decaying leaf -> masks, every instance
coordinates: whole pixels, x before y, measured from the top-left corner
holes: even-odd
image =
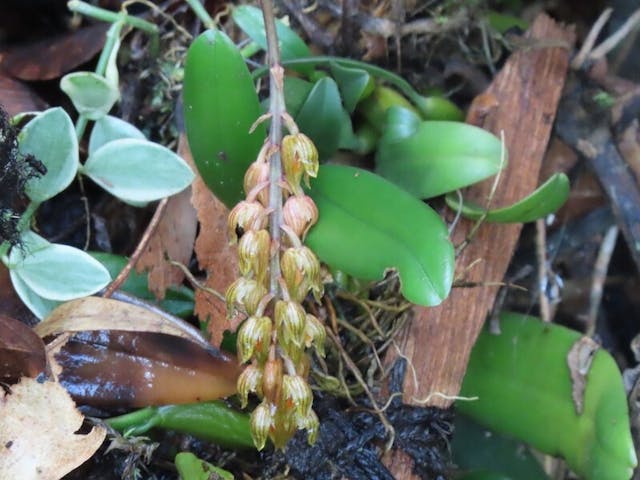
[[[46,359],[44,345],[42,341],[34,331],[23,323],[13,318],[0,314],[0,330],[2,334],[0,338],[0,381],[7,383],[14,383],[24,376],[34,378],[46,370]]]
[[[229,241],[227,233],[227,222],[228,210],[221,201],[214,196],[198,175],[192,186],[192,202],[198,213],[198,219],[201,226],[196,242],[195,249],[200,268],[207,271],[206,286],[223,293],[238,275],[237,257],[234,246],[229,245]],[[208,326],[212,344],[220,345],[224,331],[233,328],[226,315],[226,307],[224,302],[203,290],[197,290],[195,300],[195,313],[201,321],[209,321]]]
[[[39,97],[37,93],[24,83],[8,76],[4,73],[0,71],[0,104],[2,104],[9,116],[13,116],[21,112],[30,111],[38,111],[45,110],[47,106],[46,102]]]
[[[169,199],[162,218],[150,240],[145,251],[138,261],[136,267],[138,271],[148,270],[148,287],[159,299],[163,299],[167,287],[180,284],[184,279],[184,273],[178,268],[170,264],[168,258],[188,266],[193,250],[197,227],[197,221],[196,212],[190,201],[192,191],[188,188]],[[179,138],[178,155],[192,165],[191,156],[185,136],[183,133]]]
[[[237,379],[242,369],[235,358],[220,351],[205,341],[195,329],[181,320],[140,306],[103,298],[90,297],[62,304],[35,329],[43,338],[57,335],[47,347],[53,371],[58,375],[61,383],[78,403],[99,407],[139,407],[155,405],[191,403],[222,398],[235,393]]]
[[[572,384],[572,396],[577,415],[582,414],[584,406],[584,395],[586,384],[588,374],[595,354],[600,346],[589,337],[582,337],[573,344],[567,355],[567,363],[569,367]]]
[[[0,471],[4,479],[33,479],[54,480],[62,477],[90,458],[103,442],[107,431],[95,425],[88,434],[75,434],[83,422],[83,418],[65,389],[58,383],[51,381],[40,382],[29,378],[23,378],[19,384],[11,387],[11,392],[6,394],[0,400],[0,447],[3,451],[0,455]]]

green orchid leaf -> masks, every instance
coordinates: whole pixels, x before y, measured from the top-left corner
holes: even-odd
[[[242,30],[257,44],[264,50],[267,50],[267,42],[262,11],[258,8],[250,5],[241,5],[233,9],[232,13],[232,17],[237,26]],[[288,26],[280,20],[276,19],[276,29],[280,51],[281,59],[284,61],[310,56],[311,52],[303,40]],[[313,67],[309,66],[300,66],[294,68],[298,71],[307,75],[313,71]]]
[[[540,463],[522,442],[486,429],[465,415],[457,413],[454,422],[454,434],[451,444],[452,459],[454,464],[463,471],[490,472],[497,474],[499,478],[504,478],[514,480],[549,480]]]
[[[108,113],[119,98],[120,95],[118,87],[111,81],[104,77],[92,72],[74,72],[64,76],[60,82],[60,89],[68,95],[77,111],[86,117],[91,120],[96,120],[104,116]]]
[[[181,452],[176,455],[175,460],[176,468],[180,476],[180,480],[209,480],[213,478],[223,480],[234,480],[234,476],[229,472],[221,468],[215,466],[199,458],[191,452]]]
[[[637,463],[634,445],[631,435],[627,400],[620,371],[609,353],[579,333],[558,325],[545,323],[535,318],[513,313],[501,315],[501,335],[493,335],[487,328],[481,333],[472,351],[460,395],[464,397],[479,397],[474,401],[456,401],[456,409],[488,428],[526,442],[541,452],[564,457],[570,468],[583,480],[629,480]],[[584,381],[582,392],[579,386],[580,379]],[[572,357],[574,361],[570,368],[569,361]]]
[[[444,222],[432,209],[406,192],[373,173],[352,167],[333,165],[323,165],[311,186],[310,193],[319,209],[319,221],[308,234],[306,242],[318,255],[320,259],[332,267],[364,280],[382,279],[388,270],[397,270],[401,281],[401,291],[408,300],[417,304],[430,306],[440,304],[447,296],[452,284],[454,265],[454,251]]]
[[[420,114],[416,107],[409,102],[404,96],[394,89],[384,86],[377,86],[367,98],[358,104],[357,113],[360,115],[379,132],[387,134],[391,130],[398,124],[412,123],[416,123],[416,128],[421,119]],[[387,120],[388,111],[394,107],[395,112],[393,119]]]
[[[461,211],[462,215],[473,220],[479,219],[486,213],[485,221],[501,223],[525,223],[537,220],[555,212],[565,203],[569,195],[569,179],[564,173],[556,173],[530,195],[510,206],[487,211],[480,206],[471,202],[460,203],[457,195],[450,193],[444,198],[451,209]]]
[[[243,187],[244,174],[248,167],[256,158],[266,136],[265,125],[259,124],[251,135],[249,130],[261,113],[260,105],[251,76],[243,59],[234,43],[223,32],[210,30],[200,35],[189,48],[186,61],[183,94],[186,132],[194,161],[205,183],[222,202],[231,207],[244,198]]]
[[[318,150],[321,161],[330,159],[337,150],[340,142],[342,125],[344,121],[343,109],[337,85],[333,79],[326,77],[317,81],[297,115],[295,120],[301,131],[311,138]]]
[[[116,117],[107,115],[96,121],[94,125],[90,136],[88,153],[91,155],[102,146],[109,142],[125,138],[136,138],[142,140],[146,139],[145,135],[136,127],[129,123]]]
[[[459,107],[449,100],[440,96],[428,96],[419,98],[418,106],[424,120],[436,120],[462,122],[465,117],[464,112]]]
[[[45,111],[33,118],[22,130],[18,136],[19,150],[22,155],[32,155],[44,164],[47,170],[45,175],[30,179],[26,185],[26,193],[31,200],[39,203],[49,199],[66,189],[75,177],[79,166],[78,144],[74,126],[68,114],[59,106]]]
[[[23,244],[22,248],[12,248],[7,266],[13,274],[19,277],[29,289],[39,296],[49,300],[65,301],[93,294],[103,288],[110,282],[111,278],[108,272],[103,266],[84,251],[66,245],[54,244],[48,242],[33,232],[26,232],[21,237]]]
[[[121,290],[151,303],[157,303],[164,310],[176,316],[183,318],[188,318],[193,314],[194,306],[194,292],[186,286],[170,287],[166,290],[164,300],[157,301],[156,296],[148,289],[148,277],[147,273],[137,273],[134,268],[130,273],[125,282],[120,288]],[[127,258],[123,256],[104,252],[89,252],[90,255],[101,263],[107,270],[112,278],[116,278],[128,262]]]
[[[374,81],[369,73],[361,69],[353,68],[342,66],[332,61],[330,66],[332,75],[335,80],[342,95],[342,98],[345,108],[349,114],[353,113],[358,103],[372,93],[375,85]]]
[[[167,148],[158,144],[144,140],[132,138],[124,138],[107,143],[95,151],[87,160],[81,171],[99,185],[106,190],[123,201],[138,204],[157,200],[177,193],[185,189],[194,180],[194,175],[191,169],[184,160]],[[144,182],[139,181],[144,177]]]
[[[314,86],[314,83],[292,76],[285,76],[284,83],[285,100],[287,111],[291,116],[295,118],[304,104]],[[266,103],[268,104],[268,99],[266,99]],[[266,111],[269,108],[265,108]]]
[[[376,157],[376,172],[419,198],[429,198],[473,184],[496,174],[507,163],[502,161],[503,147],[499,139],[487,131],[464,123],[444,121],[418,121],[417,116],[406,110],[399,107],[391,107],[387,115],[387,128],[379,142]]]

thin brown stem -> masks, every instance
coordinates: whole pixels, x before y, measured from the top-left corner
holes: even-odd
[[[277,297],[279,293],[280,263],[280,255],[279,251],[282,221],[282,192],[280,181],[282,174],[282,168],[279,148],[282,137],[282,117],[285,110],[283,87],[283,78],[284,72],[280,62],[280,53],[275,25],[275,21],[272,0],[262,0],[261,3],[265,27],[268,49],[268,55],[270,70],[270,104],[269,111],[271,118],[269,137],[269,143],[276,148],[270,159],[269,208],[271,212],[269,225],[273,248],[270,264],[270,293]]]

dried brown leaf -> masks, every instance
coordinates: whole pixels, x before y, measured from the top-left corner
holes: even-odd
[[[22,82],[12,78],[0,71],[0,103],[7,112],[9,116],[13,116],[21,112],[30,111],[40,111],[47,108],[46,102],[37,95],[29,86]]]
[[[237,278],[239,273],[238,269],[236,248],[229,244],[227,233],[227,223],[228,209],[211,192],[198,175],[192,186],[192,202],[198,213],[198,219],[200,223],[200,231],[196,240],[195,250],[200,268],[207,272],[206,286],[224,294],[225,289]],[[203,290],[197,290],[195,298],[195,313],[203,321],[209,320],[208,326],[213,345],[220,345],[224,331],[232,328],[231,322],[226,317],[226,306],[224,302]]]
[[[169,199],[162,218],[150,240],[145,251],[137,262],[136,267],[137,271],[148,270],[148,288],[160,299],[164,298],[166,290],[169,286],[180,284],[184,279],[184,273],[178,268],[169,263],[168,258],[188,266],[193,250],[197,227],[197,219],[196,212],[191,203],[191,189],[189,188]],[[185,135],[181,134],[177,153],[192,165],[191,155]]]
[[[205,341],[197,330],[180,319],[158,313],[143,307],[107,298],[93,297],[87,297],[65,303],[54,309],[48,317],[34,328],[35,332],[42,338],[67,332],[78,332],[96,330],[116,330],[163,333],[195,342],[206,348],[210,345]]]
[[[591,366],[592,361],[596,352],[601,347],[589,337],[582,337],[572,345],[567,355],[567,362],[570,372],[572,383],[572,397],[577,415],[583,414],[584,402],[584,395],[586,386],[587,376]]]
[[[107,432],[102,428],[94,426],[88,434],[75,434],[83,422],[83,418],[67,392],[60,384],[51,381],[39,382],[29,378],[23,378],[21,382],[11,388],[11,392],[0,399],[0,444],[2,451],[0,458],[0,471],[4,479],[35,479],[50,480],[59,479],[80,465],[93,455],[103,442]]]
[[[15,47],[5,54],[2,60],[2,67],[9,75],[22,80],[49,80],[57,78],[90,60],[102,49],[105,41],[105,34],[108,28],[108,23],[98,23],[54,38],[48,38],[32,43]]]
[[[24,376],[35,378],[46,369],[46,356],[43,342],[31,328],[18,320],[0,314],[0,331],[2,335],[0,339],[0,381],[7,383],[14,383]]]

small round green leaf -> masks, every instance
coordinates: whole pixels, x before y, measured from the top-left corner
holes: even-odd
[[[51,198],[65,189],[72,181],[76,174],[79,165],[78,144],[74,127],[70,118],[62,108],[57,107],[49,109],[35,117],[23,128],[18,137],[20,153],[24,155],[32,155],[44,164],[47,170],[45,175],[29,180],[26,185],[26,191],[29,198],[35,202],[42,202]]]
[[[65,301],[93,294],[108,284],[110,280],[110,276],[108,272],[99,262],[83,251],[66,245],[48,243],[31,231],[22,236],[26,244],[21,248],[12,248],[9,257],[9,267],[12,273],[16,275],[37,295],[49,300]]]
[[[337,150],[340,142],[342,125],[345,119],[339,91],[337,85],[333,79],[326,77],[317,81],[295,119],[301,131],[310,137],[318,149],[320,160],[328,160]]]
[[[26,284],[16,272],[10,270],[10,276],[14,290],[22,301],[37,318],[41,320],[45,318],[50,312],[63,302],[46,299],[38,295],[30,288]]]
[[[376,157],[376,172],[419,198],[429,198],[473,184],[496,174],[507,163],[502,161],[503,147],[499,139],[490,133],[477,127],[463,123],[446,121],[426,121],[418,123],[416,129],[412,132],[415,123],[408,127],[404,123],[398,124],[394,121],[398,116],[398,107],[392,107],[388,113],[386,130],[379,142]]]
[[[323,165],[311,186],[310,193],[319,210],[319,221],[310,231],[306,241],[325,263],[350,275],[367,280],[381,279],[388,270],[397,269],[401,283],[401,292],[412,303],[430,306],[439,304],[447,297],[452,283],[454,267],[454,249],[448,237],[448,231],[440,216],[427,205],[391,183],[368,171],[346,166]]]
[[[107,114],[111,109],[119,97],[119,90],[112,82],[101,76],[92,72],[75,72],[65,75],[61,80],[60,87],[70,98],[74,106],[79,113],[91,120],[96,120]]]
[[[89,157],[81,171],[110,193],[124,201],[140,203],[154,201],[177,193],[189,186],[194,177],[192,170],[180,157],[165,147],[145,140],[128,138],[112,141],[102,146]]]
[[[96,121],[93,127],[89,141],[89,155],[91,155],[99,148],[105,144],[112,141],[125,138],[135,138],[145,140],[146,138],[140,130],[131,124],[119,118],[107,115]]]
[[[257,44],[265,51],[267,48],[267,43],[263,17],[262,12],[259,8],[248,5],[242,5],[233,9],[232,16],[235,23]],[[308,47],[300,37],[288,26],[280,20],[276,20],[276,29],[281,57],[282,61],[310,56],[310,51]],[[310,66],[294,67],[304,73],[309,73],[314,69]]]
[[[461,211],[462,215],[476,221],[486,214],[485,221],[501,223],[525,223],[537,220],[555,212],[565,203],[569,195],[569,179],[564,173],[556,173],[530,195],[510,206],[487,211],[477,204],[470,202],[464,202],[460,204],[458,196],[452,193],[447,195],[445,199],[450,208]]]

